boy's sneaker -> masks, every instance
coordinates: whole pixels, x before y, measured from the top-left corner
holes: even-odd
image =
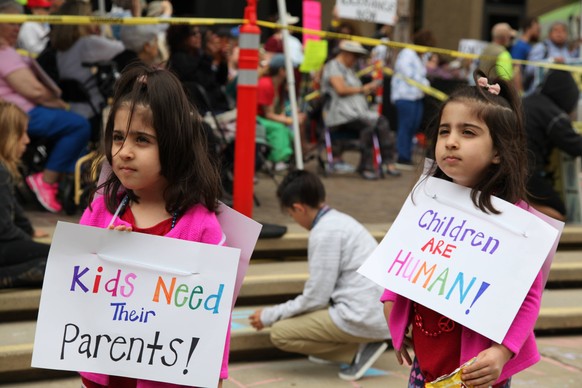
[[[44,182],[42,178],[43,174],[41,172],[27,176],[25,180],[30,189],[34,192],[38,200],[44,208],[51,212],[56,213],[60,212],[63,208],[57,199],[58,187],[58,183],[51,184]]]
[[[360,379],[365,373],[383,353],[387,349],[388,345],[384,340],[380,342],[368,343],[364,345],[361,345],[359,350],[351,364],[347,367],[339,371],[339,376],[342,380],[353,381]]]

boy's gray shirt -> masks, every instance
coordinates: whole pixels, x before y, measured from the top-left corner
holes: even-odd
[[[390,338],[380,299],[383,289],[368,279],[356,272],[376,247],[377,243],[373,236],[357,221],[348,215],[332,209],[320,219],[310,233],[308,241],[308,254],[309,276],[302,294],[284,303],[263,309],[261,316],[261,320],[265,326],[270,326],[277,321],[328,307],[332,321],[343,331],[355,336],[376,339]]]

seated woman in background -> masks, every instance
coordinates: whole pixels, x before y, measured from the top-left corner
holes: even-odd
[[[57,51],[56,55],[57,67],[60,79],[67,79],[76,80],[86,88],[90,97],[90,102],[71,102],[71,110],[89,119],[99,114],[105,103],[105,97],[100,92],[97,82],[90,68],[82,65],[85,63],[92,63],[111,60],[125,49],[122,42],[106,38],[99,35],[100,29],[99,25],[83,25],[61,24],[52,26],[50,37],[51,47]],[[54,14],[61,15],[73,15],[90,16],[92,13],[90,4],[82,1],[72,0],[64,3]]]
[[[193,103],[202,115],[209,111],[219,113],[231,109],[225,92],[225,87],[228,80],[228,64],[225,49],[220,43],[218,35],[211,29],[201,29],[197,26],[172,24],[167,30],[166,37],[169,50],[169,58],[167,67],[177,75]]]
[[[0,99],[14,103],[21,109],[28,114],[28,134],[33,138],[44,139],[52,144],[44,167],[44,171],[28,176],[26,181],[43,207],[52,212],[59,212],[63,208],[57,197],[58,183],[63,174],[74,172],[76,160],[82,155],[86,148],[90,137],[90,126],[88,121],[80,115],[67,111],[70,107],[59,97],[59,93],[50,87],[42,77],[37,76],[40,67],[31,58],[22,56],[15,50],[20,24],[0,23],[0,55]],[[19,14],[23,12],[22,6],[15,1],[5,1],[0,4],[0,13],[11,14]]]
[[[118,70],[121,72],[127,66],[136,62],[141,62],[148,65],[157,65],[159,61],[159,54],[158,37],[159,29],[157,25],[122,25],[120,33],[121,40],[126,49],[112,59],[116,62]]]
[[[35,231],[24,213],[15,196],[15,184],[22,179],[18,169],[18,165],[29,141],[26,129],[28,122],[28,118],[25,112],[12,103],[0,101],[0,289],[21,286],[41,286],[50,246],[46,244],[38,243],[32,240],[33,237],[43,237],[47,234],[39,230]]]

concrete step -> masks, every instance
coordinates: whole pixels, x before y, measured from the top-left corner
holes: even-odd
[[[266,239],[259,239],[252,257],[261,258],[284,257],[289,254],[298,255],[305,255],[307,247],[308,232],[297,225],[288,225],[288,232],[280,238]],[[582,225],[576,224],[567,224],[565,227],[560,239],[560,249],[565,249],[570,247],[577,248],[582,247]],[[377,241],[381,241],[390,227],[391,223],[382,223],[378,224],[364,224]]]
[[[32,321],[19,321],[0,323],[0,381],[6,381],[7,376],[13,378],[19,374],[32,372],[32,368],[30,367],[36,323]],[[582,290],[576,289],[574,290],[546,290],[543,298],[541,311],[536,326],[537,331],[571,329],[582,330]],[[269,354],[274,351],[269,339],[269,328],[258,332],[248,325],[248,316],[261,306],[249,306],[245,307],[237,307],[233,313],[231,341],[231,360],[236,361],[251,353],[257,356]]]
[[[308,276],[308,265],[304,259],[291,261],[253,260],[245,278],[239,297],[237,305],[243,306],[252,303],[278,302],[285,298],[301,293]],[[570,284],[582,284],[582,251],[572,250],[574,251],[558,251],[553,263],[548,281],[549,287],[564,287]],[[38,309],[40,298],[40,289],[9,289],[0,291],[0,317],[5,317],[9,315],[17,315],[11,319],[19,319],[18,314],[35,314]]]
[[[287,224],[287,232],[281,238],[267,238],[259,239],[257,243],[253,254],[253,258],[269,258],[305,255],[307,249],[308,231],[302,228],[295,223]],[[560,240],[560,249],[564,249],[570,247],[582,247],[582,224],[566,224]],[[381,241],[390,227],[392,223],[367,223],[364,224],[377,241]],[[43,229],[49,232],[49,237],[38,239],[38,241],[50,244],[55,226],[43,226]]]
[[[286,261],[260,260],[254,260],[249,268],[239,295],[238,305],[245,305],[251,303],[277,302],[283,298],[301,293],[305,282],[308,277],[308,266],[305,260]],[[549,287],[564,287],[571,283],[576,284],[582,284],[582,251],[558,251],[553,263],[548,281]],[[40,298],[40,289],[9,289],[0,291],[0,315],[35,313],[38,309]]]

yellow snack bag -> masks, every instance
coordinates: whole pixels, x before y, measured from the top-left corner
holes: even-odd
[[[425,388],[451,388],[468,387],[461,381],[462,368],[466,366],[470,365],[476,360],[476,356],[462,365],[454,371],[448,375],[444,375],[438,378],[431,382],[425,383]]]

